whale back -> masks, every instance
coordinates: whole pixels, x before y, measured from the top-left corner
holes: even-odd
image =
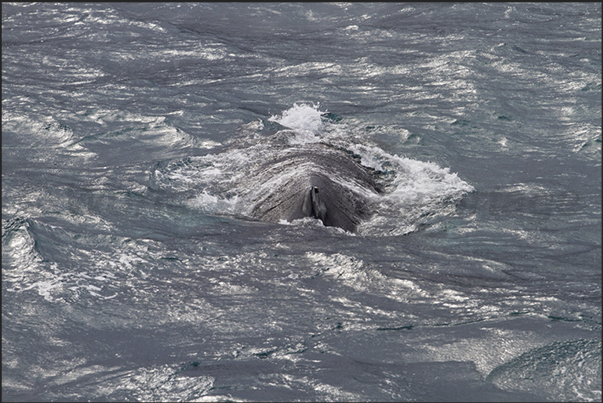
[[[378,192],[371,172],[354,159],[349,153],[324,144],[315,144],[289,150],[277,159],[264,163],[258,175],[259,180],[269,181],[275,184],[273,188],[269,188],[252,209],[251,216],[257,219],[274,222],[310,217],[320,219],[325,226],[335,226],[350,232],[356,232],[358,225],[371,216],[368,200],[362,193],[370,192],[374,193]]]

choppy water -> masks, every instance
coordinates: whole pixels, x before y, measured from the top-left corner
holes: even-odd
[[[92,4],[2,3],[2,397],[3,401],[86,400],[204,401],[239,400],[597,401],[601,399],[601,9],[600,3],[475,4],[319,3]],[[252,220],[249,212],[282,184],[284,172],[259,168],[295,149],[321,143],[343,150],[374,173],[382,193],[368,195],[374,213],[354,234],[307,219],[277,223]]]

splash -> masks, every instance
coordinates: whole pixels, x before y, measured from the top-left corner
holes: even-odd
[[[293,107],[285,111],[279,116],[271,116],[268,120],[279,124],[294,131],[293,135],[289,140],[289,144],[303,144],[321,141],[321,135],[324,127],[322,117],[326,112],[319,111],[319,104],[314,105],[300,104],[294,104]]]

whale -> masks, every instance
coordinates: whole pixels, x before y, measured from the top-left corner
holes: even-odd
[[[250,213],[252,218],[271,222],[291,221],[307,217],[320,220],[324,226],[337,227],[352,233],[356,233],[360,224],[372,217],[371,196],[380,194],[381,190],[375,180],[376,172],[360,163],[360,158],[348,150],[325,143],[312,143],[286,148],[277,153],[277,157],[259,164],[256,175],[259,196]]]

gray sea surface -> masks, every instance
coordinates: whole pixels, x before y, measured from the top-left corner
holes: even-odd
[[[2,3],[2,401],[601,401],[601,3],[389,3]],[[308,167],[265,168],[294,151],[319,145],[345,153],[372,174],[382,193],[347,183],[367,199],[372,212],[354,234],[312,218],[267,223],[253,218],[253,210],[284,190],[283,184]],[[342,182],[346,172],[325,173]]]

